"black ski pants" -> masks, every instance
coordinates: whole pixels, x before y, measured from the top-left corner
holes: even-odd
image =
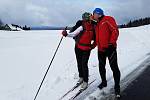
[[[107,82],[106,77],[106,71],[105,67],[106,63],[106,58],[108,57],[109,62],[111,69],[112,70],[115,84],[115,88],[120,88],[120,71],[118,67],[117,56],[117,50],[115,49],[111,50],[106,50],[105,52],[99,51],[98,52],[99,67],[99,70],[102,82]]]
[[[84,82],[88,82],[89,71],[88,68],[88,62],[90,55],[91,50],[87,50],[86,52],[86,50],[82,50],[76,47],[75,46],[75,51],[77,63],[79,75],[80,78],[83,78]]]

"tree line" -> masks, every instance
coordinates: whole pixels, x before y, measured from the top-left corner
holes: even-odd
[[[135,27],[146,25],[150,24],[150,17],[145,17],[147,18],[142,18],[131,21],[131,20],[126,24],[119,25],[120,28],[124,28]]]

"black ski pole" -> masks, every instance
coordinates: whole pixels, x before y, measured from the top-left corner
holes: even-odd
[[[37,92],[34,98],[34,100],[36,100],[37,97],[41,88],[44,81],[50,68],[53,61],[55,57],[61,43],[63,39],[63,36],[62,36],[58,45],[53,56],[51,61],[48,67],[48,69],[47,69],[45,74],[42,80]],[[67,27],[64,29],[67,30]]]

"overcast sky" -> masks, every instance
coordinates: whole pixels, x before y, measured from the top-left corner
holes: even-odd
[[[107,15],[114,16],[118,24],[126,23],[127,22],[131,19],[132,20],[136,18],[138,18],[150,16],[150,8],[149,3],[150,5],[150,0],[0,0],[0,19],[5,23],[12,23],[22,25],[38,26],[41,25],[56,26],[60,26],[73,25],[77,20],[81,19],[81,15],[86,11],[92,13],[95,7],[99,7],[103,9],[106,16]]]

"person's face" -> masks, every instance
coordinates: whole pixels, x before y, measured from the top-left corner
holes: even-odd
[[[93,15],[95,20],[98,20],[99,18],[99,17],[103,16],[95,13]]]

